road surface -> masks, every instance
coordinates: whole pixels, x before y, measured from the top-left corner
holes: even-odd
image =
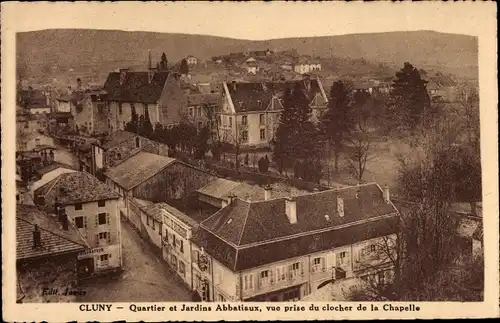
[[[86,295],[79,300],[82,302],[145,302],[168,301],[191,301],[190,293],[177,276],[170,269],[162,259],[151,250],[150,246],[146,244],[128,222],[122,221],[123,266],[124,271],[120,276],[112,277],[102,277],[85,282],[80,288],[86,291]]]

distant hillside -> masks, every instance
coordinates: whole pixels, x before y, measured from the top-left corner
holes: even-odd
[[[301,54],[316,56],[370,61],[400,68],[406,60],[419,68],[440,70],[446,73],[452,73],[459,76],[477,78],[477,37],[440,33],[429,31],[399,32],[282,39],[263,41],[253,41],[201,35],[192,35],[144,32],[132,32],[105,30],[67,29],[55,29],[20,33],[17,36],[17,56],[20,62],[33,72],[49,72],[54,65],[63,70],[72,69],[88,69],[90,74],[120,67],[146,66],[148,49],[151,50],[154,62],[158,60],[162,52],[166,53],[169,61],[175,62],[188,55],[193,55],[203,59],[208,59],[213,56],[242,51],[270,49],[276,51],[294,48]]]

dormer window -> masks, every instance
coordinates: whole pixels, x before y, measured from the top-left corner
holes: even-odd
[[[123,71],[121,72],[120,73],[120,85],[123,85],[125,78],[126,74],[127,73]]]

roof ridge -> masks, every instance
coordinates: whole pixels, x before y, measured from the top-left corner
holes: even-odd
[[[378,216],[366,219],[364,219],[335,226],[303,232],[298,233],[286,236],[275,238],[261,241],[247,244],[237,247],[241,249],[245,249],[261,245],[282,241],[293,239],[299,237],[312,235],[318,233],[333,231],[353,226],[371,222],[375,222],[375,221],[387,218],[393,218],[398,212],[396,208],[394,213],[392,212]]]
[[[244,220],[242,229],[240,235],[239,240],[238,238],[237,242],[239,246],[243,237],[247,222],[248,222],[248,220],[250,208],[251,203],[244,201],[247,203],[246,208],[247,208],[246,213],[245,220]]]
[[[50,187],[45,193],[43,196],[46,197],[49,192],[52,191],[52,190],[55,186],[60,180],[63,175],[70,174],[68,173],[64,173],[59,175],[54,179],[51,181],[55,181],[54,182]],[[44,187],[45,186],[50,184],[50,182],[49,182],[44,185],[43,185],[37,189],[37,191]]]
[[[59,234],[41,226],[35,223],[33,223],[27,220],[22,218],[23,217],[15,216],[19,219],[29,224],[34,226],[37,225],[39,229],[50,233],[58,237],[73,243],[84,247],[88,247],[88,245],[85,245],[68,238],[63,236],[64,235]],[[45,215],[49,216],[51,215],[47,214]],[[86,242],[85,239],[84,241]]]

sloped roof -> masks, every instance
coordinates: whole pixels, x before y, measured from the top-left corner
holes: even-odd
[[[61,168],[71,170],[76,170],[75,167],[62,163],[55,161],[53,161],[53,162],[41,168],[36,170],[36,173],[40,176],[42,176],[58,168]]]
[[[199,233],[199,240],[206,240],[207,251],[216,254],[221,250],[228,253],[230,249],[238,250],[238,258],[243,254],[244,250],[250,250],[245,259],[240,263],[231,263],[229,268],[244,268],[278,260],[271,260],[281,256],[271,255],[273,249],[269,245],[284,249],[287,244],[291,252],[296,256],[320,250],[324,246],[338,246],[369,237],[388,234],[395,228],[393,220],[384,220],[379,217],[398,213],[392,203],[387,203],[383,200],[382,191],[376,183],[363,185],[297,196],[296,201],[297,223],[290,224],[286,212],[286,201],[282,198],[256,202],[249,202],[237,199],[230,205],[222,209],[211,217],[201,223],[204,232]],[[337,196],[344,198],[344,216],[340,217],[337,212]],[[334,234],[315,237],[311,233],[319,230],[327,231],[335,230]],[[261,254],[264,249],[271,254],[265,256]],[[297,235],[302,236],[291,239]],[[286,255],[291,253],[283,251]],[[349,226],[356,223],[355,227]],[[365,225],[363,221],[370,223]]]
[[[126,190],[130,190],[151,177],[169,165],[176,161],[175,159],[141,151],[114,167],[109,169],[105,172],[105,176],[112,180]]]
[[[310,79],[310,88],[306,88],[306,84],[305,80],[298,80],[278,82],[253,82],[243,83],[233,82],[227,83],[227,87],[236,111],[236,112],[249,111],[265,111],[269,105],[273,97],[282,98],[287,89],[294,90],[298,84],[299,87],[311,102],[317,94],[322,95],[320,84],[318,79]]]
[[[16,208],[16,259],[18,260],[36,257],[52,255],[69,252],[77,252],[82,251],[88,247],[86,242],[79,233],[78,230],[70,220],[69,230],[63,230],[61,224],[57,221],[56,216],[46,213],[34,206],[18,204]],[[41,235],[42,248],[33,249],[33,233],[35,225],[38,225]]]
[[[23,90],[19,93],[21,101],[26,104],[28,109],[37,108],[48,108],[47,102],[47,98],[45,94],[40,90],[36,90],[34,89],[32,90]]]
[[[104,89],[108,94],[108,100],[126,102],[151,103],[156,103],[159,99],[162,93],[166,81],[169,74],[167,71],[156,71],[150,83],[148,72],[135,72],[127,71],[122,85],[120,82],[120,72],[110,72],[104,85]]]
[[[104,149],[106,150],[114,147],[120,144],[121,143],[138,136],[137,134],[133,133],[123,130],[118,130],[111,133],[103,139],[101,144],[99,146]]]
[[[187,95],[187,99],[188,105],[193,106],[199,106],[204,104],[213,105],[219,105],[221,102],[221,98],[222,98],[220,93],[202,93],[198,94],[191,94]]]
[[[222,198],[229,195],[229,192],[234,188],[240,184],[240,183],[233,181],[221,178],[217,178],[198,190],[199,193],[216,198]]]
[[[64,173],[39,188],[35,191],[35,195],[41,195],[46,196],[52,192],[57,192],[58,202],[62,205],[96,201],[101,200],[116,199],[120,196],[109,187],[87,172],[76,172],[72,172]]]
[[[62,167],[54,163],[43,168],[46,170],[40,169],[44,172],[39,174],[43,177],[32,184],[31,189],[33,191],[37,191],[40,187],[40,189],[48,183],[52,181],[58,177],[63,174],[68,173],[76,172],[76,170],[70,167]],[[43,188],[39,193],[44,195],[51,188],[47,185],[44,190]]]

